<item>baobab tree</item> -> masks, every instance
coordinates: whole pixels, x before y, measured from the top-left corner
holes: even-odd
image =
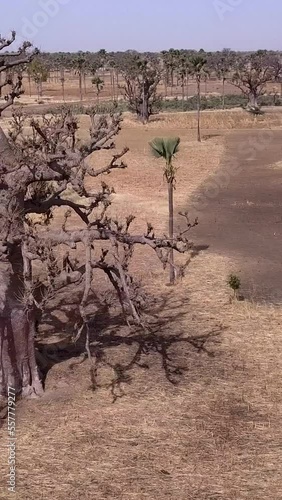
[[[89,346],[90,318],[87,308],[95,271],[104,272],[117,294],[125,315],[132,317],[133,322],[142,325],[140,314],[136,305],[136,293],[128,269],[134,246],[143,245],[155,251],[163,264],[167,265],[172,248],[183,253],[192,247],[184,235],[176,235],[174,239],[165,237],[157,238],[150,224],[142,235],[131,234],[130,227],[134,217],[129,214],[124,222],[113,219],[109,216],[107,210],[111,202],[112,190],[103,182],[98,193],[88,193],[86,186],[86,177],[98,177],[114,170],[127,168],[123,158],[129,149],[125,148],[119,153],[114,153],[112,159],[105,165],[94,167],[88,164],[88,157],[99,150],[114,148],[113,139],[121,129],[121,114],[104,115],[92,113],[88,140],[84,143],[77,139],[78,122],[67,107],[63,107],[60,113],[27,122],[21,111],[14,111],[12,126],[8,137],[0,127],[0,394],[6,397],[9,387],[13,387],[17,394],[24,396],[41,395],[42,385],[37,366],[34,342],[36,311],[44,308],[48,295],[72,284],[81,285],[83,291],[78,310],[80,319],[76,339],[84,333],[86,338],[86,349],[91,363],[92,357]],[[0,104],[0,114],[23,93],[21,77],[13,81],[7,80],[2,88],[7,88],[4,102]],[[33,56],[22,49],[19,58],[11,59],[4,54],[0,59],[0,71],[30,62]],[[54,207],[67,207],[62,228],[44,225],[44,220],[50,222]],[[82,247],[83,265],[70,261],[68,249],[75,250],[78,243]],[[81,221],[80,229],[74,229],[69,220],[72,211]],[[57,246],[67,249],[60,266],[56,253]],[[66,189],[71,186],[78,198],[78,202],[68,199]],[[15,38],[14,33],[11,39],[1,39],[0,49],[10,46]],[[34,222],[33,214],[42,214],[43,226]],[[35,262],[40,262],[43,276],[35,274]],[[44,285],[47,295],[36,296],[36,291]],[[25,135],[28,123],[32,133]],[[102,240],[103,249],[98,245]]]
[[[122,71],[125,81],[125,85],[123,89],[125,93],[125,97],[129,104],[130,109],[137,114],[137,116],[144,124],[148,122],[150,117],[154,113],[154,108],[160,98],[157,94],[157,88],[161,78],[161,72],[156,62],[146,59],[134,55],[127,57]]]
[[[247,109],[254,110],[259,109],[258,98],[265,93],[266,84],[275,78],[275,71],[272,57],[265,50],[261,50],[254,53],[240,56],[236,58],[234,65],[234,72],[231,83],[242,91],[242,92],[248,99]]]

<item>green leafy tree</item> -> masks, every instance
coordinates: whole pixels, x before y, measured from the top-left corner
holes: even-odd
[[[168,198],[169,220],[169,237],[173,242],[174,232],[174,199],[173,195],[175,187],[176,177],[176,169],[173,164],[173,160],[177,152],[179,151],[180,140],[179,136],[174,138],[155,138],[150,144],[152,151],[153,155],[157,158],[162,158],[165,162],[164,172],[164,176],[166,180],[168,188]],[[175,280],[175,272],[174,259],[173,248],[170,251],[170,284],[174,284]]]

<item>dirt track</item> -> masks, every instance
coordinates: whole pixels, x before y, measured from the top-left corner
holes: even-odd
[[[246,130],[233,132],[226,137],[226,152],[223,158],[221,170],[215,178],[211,178],[201,186],[200,190],[194,196],[197,200],[190,212],[199,216],[200,224],[195,234],[195,239],[202,243],[210,245],[209,252],[216,252],[226,254],[234,259],[238,273],[241,277],[245,295],[259,301],[263,300],[276,302],[282,300],[282,160],[282,130]],[[219,189],[214,189],[216,180]],[[224,176],[229,171],[231,175]]]

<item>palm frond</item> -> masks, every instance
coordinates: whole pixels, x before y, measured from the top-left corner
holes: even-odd
[[[171,161],[171,160],[176,154],[179,150],[180,138],[178,137],[172,137],[170,138],[155,138],[150,144],[152,151],[153,155],[158,158],[162,157],[163,158],[167,161]]]

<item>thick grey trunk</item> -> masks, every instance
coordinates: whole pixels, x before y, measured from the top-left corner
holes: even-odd
[[[9,388],[13,388],[17,395],[24,397],[36,396],[40,396],[43,391],[42,384],[40,379],[36,361],[34,343],[34,336],[35,330],[34,325],[34,321],[28,314],[20,304],[9,307],[9,295],[5,299],[5,307],[4,311],[0,312],[0,396],[7,396]],[[3,278],[0,271],[0,279]]]
[[[145,90],[145,86],[144,84],[142,96],[142,100],[140,112],[140,116],[143,123],[143,124],[147,124],[149,120],[150,116],[149,107],[149,99],[147,94]]]
[[[0,127],[0,167],[4,166],[6,171],[2,178],[2,183],[0,187],[0,322],[0,395],[7,395],[8,388],[12,387],[19,394],[23,396],[38,395],[42,392],[42,385],[39,378],[35,357],[34,335],[35,327],[34,311],[24,301],[24,289],[23,262],[21,245],[17,243],[24,230],[24,222],[22,217],[23,209],[23,193],[16,177],[17,173],[15,167],[17,160],[2,129]]]
[[[250,92],[249,97],[248,108],[253,108],[257,109],[259,107],[258,102],[258,97],[255,92]]]

